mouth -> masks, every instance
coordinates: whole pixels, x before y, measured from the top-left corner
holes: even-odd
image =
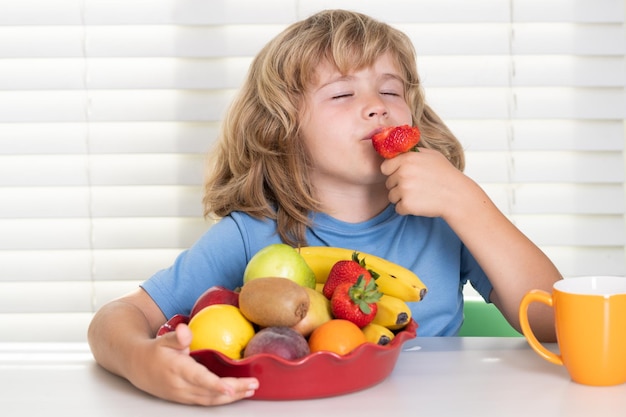
[[[383,127],[379,127],[370,132],[367,136],[362,139],[371,141],[373,137],[374,136],[379,133],[385,128]]]

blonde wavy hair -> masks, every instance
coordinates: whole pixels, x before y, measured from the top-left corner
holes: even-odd
[[[422,131],[420,146],[439,150],[461,171],[464,167],[464,157],[461,145],[439,117],[426,103],[417,70],[414,47],[406,35],[386,24],[359,13],[342,10],[325,10],[290,26],[267,44],[253,60],[244,84],[229,109],[222,124],[220,136],[215,149],[210,153],[203,200],[205,217],[223,217],[234,211],[241,211],[257,218],[269,218],[277,221],[277,232],[283,242],[296,246],[306,246],[306,230],[310,225],[309,214],[320,209],[309,178],[310,156],[299,133],[299,115],[305,91],[313,81],[317,65],[324,60],[334,64],[342,74],[369,67],[382,55],[388,52],[395,58],[404,80],[406,100],[413,111],[413,124]]]

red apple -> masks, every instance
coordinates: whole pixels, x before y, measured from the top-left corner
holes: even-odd
[[[239,293],[221,286],[213,286],[206,290],[196,301],[193,306],[190,314],[190,318],[192,317],[201,310],[206,307],[215,304],[225,304],[232,305],[239,308]]]

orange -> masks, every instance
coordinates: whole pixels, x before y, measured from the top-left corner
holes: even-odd
[[[253,325],[246,319],[237,307],[231,305],[221,304],[215,304],[204,308],[191,318],[189,326],[193,336],[190,346],[191,351],[206,349],[210,349],[222,352],[229,357],[233,359],[240,359],[243,351],[250,339],[254,336],[255,332]]]
[[[309,338],[309,345],[311,352],[324,351],[334,352],[340,355],[344,355],[350,352],[360,345],[367,342],[366,337],[360,328],[355,324],[347,320],[341,319],[333,319],[318,326],[311,334]]]

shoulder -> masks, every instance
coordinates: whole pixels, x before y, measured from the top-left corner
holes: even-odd
[[[277,233],[277,225],[275,220],[267,218],[257,218],[242,212],[233,212],[221,219],[214,225],[210,231],[220,239],[227,237],[237,237],[242,243],[247,259],[250,259],[257,251],[266,246],[273,243],[280,243],[280,238]]]

